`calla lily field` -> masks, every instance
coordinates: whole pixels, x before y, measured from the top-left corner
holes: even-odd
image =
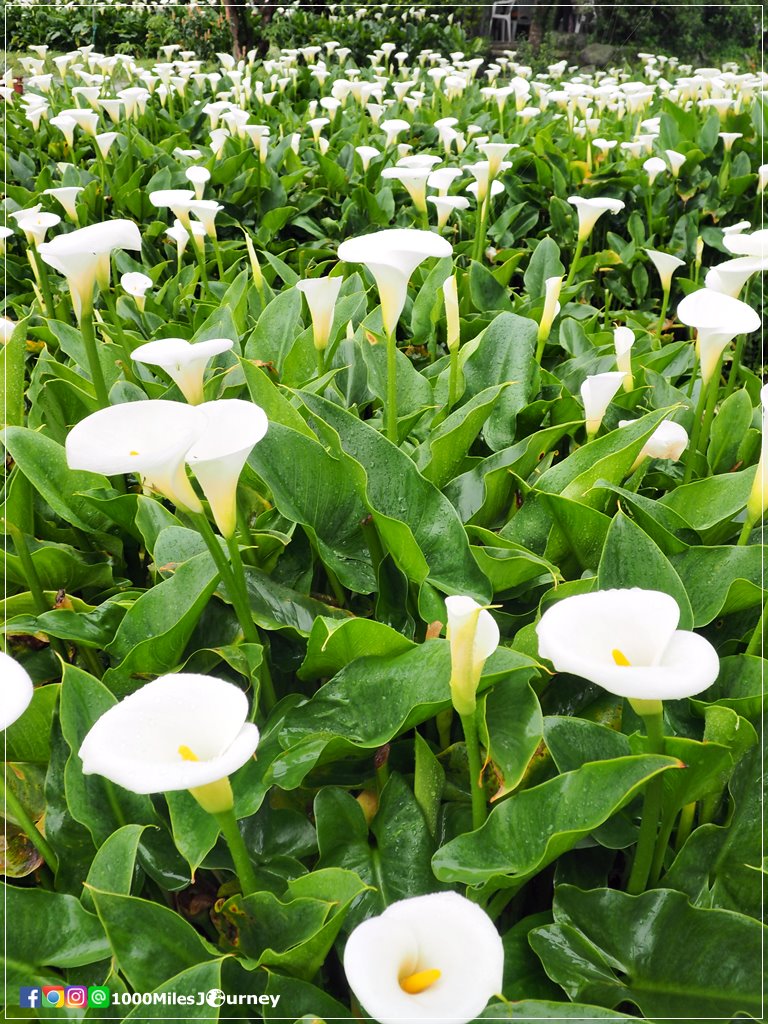
[[[2,324],[5,571],[0,689],[4,752],[5,1019],[408,1021],[762,1019],[763,515],[767,505],[761,324],[768,235],[762,224],[768,75],[734,63],[698,68],[661,53],[602,70],[559,62],[536,72],[508,49],[494,58],[383,44],[360,59],[332,38],[210,61],[172,44],[155,61],[83,47],[61,55],[35,45],[3,79],[7,181],[2,241],[6,294]]]

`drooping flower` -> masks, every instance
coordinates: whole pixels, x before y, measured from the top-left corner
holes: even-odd
[[[341,276],[300,280],[296,285],[297,289],[302,292],[307,302],[312,320],[313,330],[314,347],[319,351],[324,351],[327,347],[330,337],[336,303],[343,280]]]
[[[666,593],[638,588],[602,590],[571,596],[558,601],[545,611],[536,627],[540,656],[551,661],[557,671],[576,675],[602,686],[611,693],[637,701],[655,701],[690,697],[708,688],[719,675],[719,660],[714,647],[705,639],[694,632],[677,629],[681,612],[675,599]]]
[[[235,399],[226,399],[205,403],[197,408],[202,418],[201,431],[196,441],[186,454],[186,460],[202,488],[222,536],[229,538],[235,534],[237,516],[236,495],[239,476],[252,449],[266,434],[269,424],[265,412],[252,402]]]
[[[27,672],[19,662],[9,655],[0,651],[0,731],[5,730],[20,718],[32,700],[34,691],[31,679]]]
[[[109,475],[131,473],[140,476],[150,488],[192,512],[200,513],[203,508],[185,473],[185,456],[200,433],[201,421],[196,407],[166,400],[147,400],[111,406],[85,417],[69,431],[65,445],[68,467]]]
[[[654,431],[645,443],[631,468],[632,472],[647,458],[678,461],[687,447],[689,439],[687,431],[679,424],[670,420],[664,420]],[[620,420],[618,425],[621,429],[635,421],[625,420]]]
[[[504,950],[501,939],[491,919],[477,904],[454,892],[444,892],[410,898],[393,903],[380,915],[363,922],[350,935],[344,953],[344,968],[348,983],[366,1013],[380,1024],[397,1024],[432,1021],[442,1024],[467,1024],[481,1014],[490,998],[500,993],[503,979]]]
[[[587,436],[591,439],[599,429],[608,406],[625,379],[625,373],[613,371],[587,376],[581,386],[580,393],[584,405]]]
[[[450,682],[453,705],[461,716],[470,715],[475,711],[476,694],[485,661],[498,647],[500,636],[499,627],[491,614],[469,596],[452,596],[445,599],[447,615],[447,632],[451,653],[451,677]]]
[[[159,677],[125,698],[102,715],[86,735],[79,750],[83,774],[98,774],[134,793],[145,794],[189,790],[210,813],[219,813],[232,808],[232,794],[227,777],[244,765],[255,752],[259,739],[258,728],[248,721],[248,699],[236,685],[206,675],[180,673]]]
[[[414,229],[388,229],[383,231],[346,240],[339,245],[338,256],[341,261],[365,264],[374,278],[379,290],[384,328],[388,336],[393,336],[406,301],[408,283],[415,269],[427,258],[449,257],[453,250],[449,242],[433,232]]]
[[[232,348],[234,343],[231,339],[220,338],[192,343],[184,339],[176,338],[167,338],[149,342],[136,348],[132,353],[133,360],[145,364],[161,367],[177,385],[191,405],[198,405],[204,401],[203,386],[205,368],[212,358]]]

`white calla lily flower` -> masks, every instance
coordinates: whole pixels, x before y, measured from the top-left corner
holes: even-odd
[[[407,190],[418,212],[426,213],[426,194],[427,180],[431,173],[429,167],[418,167],[396,166],[385,168],[381,171],[381,177],[390,180],[398,180]]]
[[[358,146],[355,150],[361,160],[364,173],[368,171],[371,161],[381,155],[381,151],[371,146]]]
[[[677,269],[686,265],[684,261],[674,256],[660,251],[646,249],[645,251],[656,269],[659,275],[663,291],[669,291],[671,287],[672,278]]]
[[[447,632],[451,653],[451,677],[450,682],[453,705],[461,716],[473,714],[476,706],[476,694],[485,661],[498,647],[500,640],[499,628],[491,613],[469,596],[452,596],[445,599],[447,618]]]
[[[415,1024],[422,1021],[444,1024],[467,1024],[481,1014],[490,998],[500,993],[503,979],[504,950],[498,931],[488,915],[476,904],[453,891],[415,897],[393,903],[380,915],[365,921],[354,929],[347,942],[343,960],[347,981],[366,1014],[381,1024]]]
[[[252,449],[266,434],[269,422],[263,409],[251,402],[234,399],[226,399],[205,403],[197,408],[202,417],[203,427],[199,437],[187,453],[186,460],[202,488],[221,534],[228,539],[234,536],[237,523],[236,495],[238,479]]]
[[[248,721],[248,701],[244,693],[233,684],[202,674],[181,673],[159,677],[125,698],[102,715],[86,735],[79,749],[83,774],[98,774],[134,793],[145,794],[189,790],[210,813],[220,813],[232,808],[232,796],[227,777],[244,765],[254,755],[259,739],[258,727]]]
[[[79,223],[76,205],[77,197],[83,190],[83,186],[72,186],[68,187],[63,187],[51,188],[44,190],[43,194],[53,196],[65,211],[67,215],[76,225]]]
[[[740,300],[709,288],[703,288],[686,296],[677,307],[677,316],[681,322],[696,329],[702,379],[705,386],[716,372],[724,349],[738,334],[748,334],[758,329],[761,323],[760,318],[753,308]]]
[[[631,360],[631,351],[635,341],[635,335],[633,331],[625,326],[620,326],[614,329],[614,344],[617,367],[624,375],[623,384],[624,390],[628,392],[632,390],[633,384],[633,378]]]
[[[558,672],[566,672],[596,683],[611,693],[637,702],[679,699],[696,695],[713,684],[719,673],[719,656],[709,641],[693,632],[678,629],[680,610],[676,600],[666,593],[636,588],[606,590],[571,596],[558,601],[545,611],[536,627],[540,656],[551,661]]]
[[[680,459],[688,444],[689,438],[687,431],[679,424],[669,420],[664,420],[654,431],[645,443],[631,468],[633,472],[646,458],[676,461]],[[626,427],[635,421],[627,420],[621,420],[618,424],[620,428]]]
[[[545,282],[545,300],[538,332],[538,340],[542,348],[539,352],[543,352],[543,344],[549,336],[553,322],[560,312],[559,297],[563,280],[563,275],[547,278]]]
[[[297,283],[296,287],[305,297],[312,318],[314,346],[316,350],[322,352],[327,348],[330,336],[337,299],[343,281],[343,277],[326,277],[302,280]]]
[[[578,240],[583,241],[590,237],[598,219],[606,212],[617,213],[624,209],[625,204],[621,200],[610,198],[584,198],[576,196],[568,197],[568,202],[576,208],[578,219]]]
[[[210,179],[211,173],[206,167],[198,166],[191,166],[185,172],[185,177],[193,186],[196,200],[202,200],[205,186]]]
[[[705,286],[709,289],[720,292],[737,299],[749,279],[756,273],[764,272],[768,267],[768,255],[762,257],[746,256],[736,257],[712,268],[708,272],[705,279]]]
[[[445,227],[452,213],[469,208],[469,200],[461,196],[449,196],[431,196],[427,198],[427,202],[431,203],[435,208],[438,216],[437,223],[438,229]]]
[[[145,295],[148,289],[152,287],[153,283],[151,277],[139,272],[127,272],[121,276],[121,285],[127,294],[131,295],[134,299],[139,310],[143,312],[145,305]]]
[[[68,467],[108,475],[131,473],[140,476],[150,488],[192,512],[200,513],[203,508],[185,473],[185,456],[200,434],[201,421],[196,407],[166,400],[147,400],[111,406],[89,415],[69,431],[65,445]]]
[[[611,401],[623,383],[626,375],[620,371],[616,372],[613,371],[587,376],[581,386],[580,393],[584,405],[587,436],[590,440],[599,429],[606,411]]]
[[[768,229],[762,229],[749,233],[740,232],[735,234],[725,233],[723,240],[723,245],[731,254],[762,258],[768,256]]]
[[[449,242],[432,232],[415,229],[389,229],[382,231],[349,239],[341,243],[338,249],[338,258],[345,262],[362,263],[369,269],[378,286],[385,332],[390,337],[394,336],[398,321],[405,304],[408,284],[414,271],[425,259],[448,257],[454,252]]]
[[[140,346],[132,351],[132,359],[139,363],[161,367],[171,378],[191,405],[198,405],[204,401],[203,386],[204,372],[211,359],[221,353],[232,349],[234,341],[224,338],[210,339],[194,343],[178,338],[168,338],[152,341]]]
[[[5,730],[20,718],[31,702],[34,690],[31,678],[21,664],[12,657],[0,651],[0,730]]]

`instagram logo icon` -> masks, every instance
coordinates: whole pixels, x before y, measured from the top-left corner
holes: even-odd
[[[65,989],[65,1001],[64,1005],[68,1008],[85,1008],[88,1004],[88,991],[87,987],[79,986],[67,986]]]

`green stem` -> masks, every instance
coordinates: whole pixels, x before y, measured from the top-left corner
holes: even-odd
[[[201,296],[204,291],[210,297],[212,297],[209,282],[205,257],[205,238],[196,239],[192,234],[192,243],[201,273]]]
[[[46,599],[39,576],[27,544],[26,537],[22,531],[6,519],[5,526],[13,541],[15,552],[18,557],[38,615],[51,611],[50,606]],[[49,641],[52,647],[64,662],[68,661],[67,651],[64,644],[60,639],[49,634]]]
[[[447,406],[447,413],[451,410],[455,404],[458,398],[458,365],[459,349],[457,344],[449,353],[449,380]]]
[[[52,294],[46,265],[42,259],[36,247],[32,246],[29,251],[32,257],[37,273],[38,279],[43,296],[46,316],[50,319],[55,319],[55,307]]]
[[[701,430],[702,420],[707,397],[707,388],[702,378],[701,388],[694,414],[694,421],[688,448],[684,473],[683,484],[690,482],[693,472],[693,468],[698,449],[698,443]]]
[[[8,819],[8,811],[22,829],[27,837],[37,850],[40,855],[54,873],[58,871],[58,861],[56,856],[49,844],[36,827],[33,821],[7,782],[8,765],[6,763],[3,776],[4,816]]]
[[[639,836],[632,868],[626,891],[632,895],[637,895],[645,890],[653,860],[663,796],[663,779],[661,775],[656,775],[648,782],[644,798]],[[664,754],[663,713],[643,715],[648,739],[649,752]]]
[[[747,544],[752,530],[756,522],[748,515],[744,523],[737,542],[737,546],[741,546]]]
[[[397,348],[394,330],[387,338],[387,403],[385,411],[385,430],[387,438],[394,444],[398,444],[397,390]]]
[[[100,408],[106,408],[110,405],[108,393],[100,361],[98,355],[97,343],[93,323],[93,313],[92,309],[83,309],[80,321],[80,328],[84,343],[90,371],[98,403]]]
[[[230,563],[235,586],[239,593],[240,606],[242,613],[249,623],[248,632],[244,629],[244,636],[248,642],[260,644],[263,646],[258,628],[254,622],[250,610],[250,602],[244,566],[238,543],[234,536],[226,539],[227,546],[230,556]],[[268,712],[277,702],[276,694],[266,658],[266,652],[263,647],[260,698],[263,693],[265,707]]]
[[[212,244],[214,251],[220,280],[224,281],[224,270],[220,247],[217,238],[212,239]]]
[[[756,655],[761,653],[763,644],[763,637],[765,626],[765,618],[766,606],[764,605],[762,609],[760,617],[751,637],[745,653],[748,655]]]
[[[207,546],[231,601],[244,635],[246,641],[252,643],[260,643],[258,632],[251,616],[249,605],[243,603],[242,591],[237,584],[234,572],[215,535],[209,522],[203,513],[190,513],[191,517]]]
[[[661,346],[661,337],[666,317],[670,295],[670,289],[664,289],[662,303],[659,320],[655,336],[655,341],[653,347],[658,350]]]
[[[676,812],[662,816],[661,827],[657,839],[650,874],[650,885],[655,887],[663,871],[665,856],[677,816]]]
[[[733,391],[739,378],[746,340],[746,334],[741,334],[737,339],[736,345],[726,387],[723,397],[724,402]]]
[[[675,850],[678,851],[683,847],[689,836],[693,828],[696,811],[696,802],[694,801],[684,805],[680,813],[675,841]]]
[[[569,271],[564,287],[567,289],[571,284],[575,275],[578,262],[581,257],[584,246],[585,239],[579,238],[577,242],[572,261],[570,266]]]
[[[324,350],[322,349],[316,348],[316,357],[317,365],[318,377],[322,377],[325,372],[325,365]]]
[[[709,439],[710,430],[714,416],[718,396],[719,366],[709,383],[709,387],[705,411],[699,439],[699,449],[702,454],[706,455]]]
[[[469,776],[472,807],[473,830],[480,828],[486,820],[487,810],[484,792],[482,786],[482,765],[475,718],[474,714],[460,715],[464,733],[468,760]]]
[[[255,874],[243,837],[232,809],[214,815],[229,848],[235,869],[242,888],[243,895],[247,896],[256,892],[258,888]]]

